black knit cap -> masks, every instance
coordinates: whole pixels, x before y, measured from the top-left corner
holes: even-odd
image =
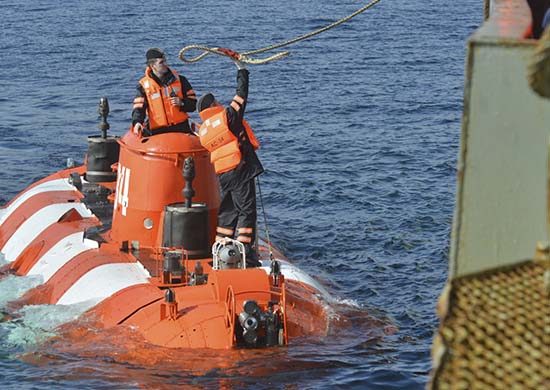
[[[159,48],[151,48],[147,50],[146,55],[146,60],[148,60],[160,58],[165,58],[165,55],[163,50]]]
[[[215,99],[214,95],[211,93],[207,93],[202,96],[199,99],[197,103],[197,110],[199,113],[208,108],[211,107],[212,103],[214,103]]]

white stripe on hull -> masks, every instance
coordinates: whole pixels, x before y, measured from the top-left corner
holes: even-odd
[[[276,258],[280,265],[280,269],[282,274],[284,275],[285,279],[293,280],[310,286],[315,289],[319,291],[323,298],[327,301],[331,301],[332,299],[331,295],[323,286],[310,276],[299,268],[287,260],[279,258]],[[267,274],[270,274],[271,270],[270,268],[271,260],[261,260],[263,268]],[[267,242],[260,237],[257,243],[264,246],[268,246]]]
[[[292,280],[311,286],[315,290],[319,291],[324,300],[328,301],[332,300],[331,296],[327,290],[314,279],[306,273],[293,264],[285,260],[280,259],[276,259],[280,264],[280,269],[282,274],[284,275],[285,279]],[[271,272],[269,260],[262,260],[262,267],[268,275]]]
[[[45,284],[56,272],[73,258],[81,253],[91,249],[99,248],[98,242],[84,238],[84,231],[81,232],[74,233],[62,239],[43,255],[39,261],[32,267],[28,273],[28,275],[42,275]]]
[[[102,300],[127,287],[138,284],[147,283],[150,275],[141,263],[115,263],[113,264],[106,264],[95,268],[84,275],[72,286],[67,291],[59,300],[56,304],[63,304],[67,305],[92,300]]]
[[[66,191],[75,190],[75,187],[73,185],[69,184],[67,179],[58,179],[54,180],[48,181],[32,188],[23,193],[16,199],[7,208],[0,210],[0,225],[24,202],[33,196],[40,193],[58,191]]]
[[[39,210],[20,225],[17,230],[0,250],[5,256],[6,261],[13,262],[26,247],[42,232],[50,225],[58,221],[61,216],[69,210],[73,208],[77,210],[82,217],[92,217],[91,211],[82,203],[61,203],[47,206]]]

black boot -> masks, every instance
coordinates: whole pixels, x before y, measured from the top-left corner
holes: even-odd
[[[246,263],[247,267],[247,268],[258,267],[262,266],[262,263],[260,262],[258,254],[256,248],[255,248],[248,244],[245,244]]]

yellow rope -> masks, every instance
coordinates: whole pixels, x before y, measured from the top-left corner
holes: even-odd
[[[209,47],[201,45],[190,45],[185,47],[180,50],[178,56],[183,62],[190,63],[197,62],[206,56],[211,53],[226,56],[233,57],[244,63],[253,64],[262,64],[288,56],[290,52],[283,52],[261,59],[254,59],[249,57],[249,56],[269,51],[301,41],[312,37],[339,25],[349,20],[370,8],[382,0],[374,0],[365,6],[351,14],[329,25],[317,30],[287,41],[262,48],[241,53],[234,52],[235,56],[223,51],[216,47]],[[183,55],[184,52],[193,49],[198,49],[204,52],[193,58],[185,58]]]
[[[200,60],[210,53],[216,54],[224,56],[229,56],[227,53],[220,51],[220,48],[214,47],[210,47],[199,45],[190,45],[181,49],[178,56],[183,62],[190,63],[198,62]],[[289,52],[282,52],[266,58],[262,59],[253,59],[247,56],[246,53],[238,53],[238,60],[244,63],[255,64],[261,64],[284,57],[289,55]],[[204,52],[194,58],[188,59],[183,56],[184,51],[195,49],[203,50]]]

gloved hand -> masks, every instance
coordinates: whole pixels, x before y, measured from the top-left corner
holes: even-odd
[[[134,125],[133,130],[134,134],[138,135],[143,129],[143,125],[139,122]]]
[[[233,61],[239,70],[243,69],[247,69],[246,68],[245,64],[244,64],[238,60],[237,59],[233,59]]]
[[[244,69],[246,69],[245,65],[240,62],[239,59],[240,54],[237,52],[233,50],[226,48],[218,48],[217,50],[225,54],[231,58],[239,70]]]

